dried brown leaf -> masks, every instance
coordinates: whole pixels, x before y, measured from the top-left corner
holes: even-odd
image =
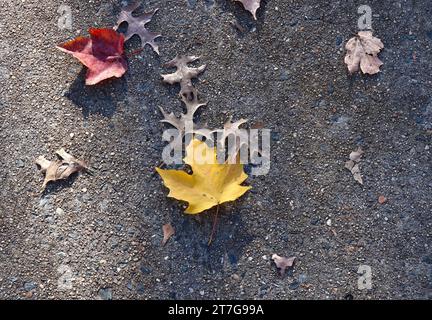
[[[145,28],[146,24],[148,24],[152,19],[154,15],[158,10],[158,8],[150,12],[146,12],[138,16],[133,16],[133,12],[141,5],[141,1],[137,1],[125,7],[124,7],[120,13],[117,24],[114,28],[116,31],[120,26],[124,22],[128,23],[128,27],[127,31],[125,35],[125,41],[129,40],[134,34],[140,36],[142,48],[144,48],[146,44],[149,44],[158,55],[159,53],[159,48],[155,40],[159,37],[161,37],[161,35],[150,31]]]
[[[272,254],[272,259],[276,265],[277,268],[281,270],[280,271],[281,276],[284,276],[286,269],[293,266],[296,259],[296,257],[292,257],[288,258],[282,257],[276,254]]]
[[[260,1],[262,0],[234,0],[243,4],[244,8],[252,14],[255,20],[257,20],[256,13],[260,6]]]
[[[349,157],[350,159],[345,164],[345,168],[349,170],[352,174],[355,180],[359,183],[363,185],[363,181],[358,162],[360,162],[362,154],[364,153],[362,149],[360,148],[356,151],[351,152]]]
[[[206,65],[201,66],[197,68],[192,68],[187,65],[199,59],[199,57],[193,56],[177,56],[176,58],[164,65],[170,68],[174,67],[177,69],[175,73],[170,74],[162,75],[164,82],[172,85],[178,83],[179,83],[181,88],[180,95],[182,99],[188,108],[198,108],[197,106],[206,105],[203,103],[199,103],[198,98],[198,94],[192,83],[192,79],[196,78],[206,69]]]
[[[199,59],[199,57],[193,56],[178,56],[164,66],[169,67],[176,67],[177,69],[175,73],[162,75],[163,81],[171,85],[179,83],[181,88],[179,95],[186,106],[187,112],[183,114],[178,118],[172,113],[169,114],[165,112],[163,108],[160,108],[164,118],[162,121],[170,124],[179,130],[180,134],[179,141],[186,132],[187,123],[192,126],[195,112],[201,107],[206,105],[206,103],[199,101],[198,92],[192,83],[192,79],[197,77],[206,69],[206,64],[197,68],[192,68],[187,65]]]
[[[68,179],[72,174],[79,172],[88,170],[88,166],[84,161],[78,160],[70,154],[68,154],[63,148],[55,152],[63,160],[50,161],[41,156],[35,161],[40,167],[41,172],[45,174],[45,177],[42,188],[43,190],[49,182]]]
[[[163,238],[162,245],[165,246],[169,239],[175,234],[175,230],[172,226],[171,224],[164,224],[162,228],[163,232]]]
[[[345,63],[347,64],[349,72],[353,73],[358,71],[360,66],[361,71],[366,74],[375,74],[379,72],[379,68],[383,63],[377,56],[380,51],[385,47],[382,42],[379,38],[373,37],[373,36],[371,31],[360,31],[357,36],[350,39],[347,43],[345,47],[347,51],[345,58]]]

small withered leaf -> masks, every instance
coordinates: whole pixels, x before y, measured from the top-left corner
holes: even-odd
[[[117,23],[117,25],[113,28],[117,31],[122,23],[126,22],[128,26],[125,36],[126,41],[130,39],[133,35],[137,35],[140,37],[142,49],[148,43],[158,55],[159,53],[159,47],[155,40],[159,37],[161,37],[161,35],[150,31],[145,28],[146,24],[148,24],[152,19],[154,15],[158,10],[158,8],[150,12],[144,13],[138,16],[133,16],[133,12],[141,5],[141,1],[137,1],[125,7],[124,7],[120,13]]]
[[[276,265],[277,268],[281,270],[280,271],[281,276],[284,276],[286,269],[293,266],[296,259],[296,257],[292,257],[288,258],[282,257],[276,254],[272,254],[272,259]]]
[[[162,246],[165,246],[169,239],[175,234],[175,230],[172,226],[171,224],[164,224],[162,228],[163,232],[163,237]]]
[[[41,156],[35,161],[40,168],[41,172],[45,174],[45,177],[42,188],[44,190],[49,182],[68,179],[72,174],[88,170],[88,165],[83,161],[77,159],[68,153],[62,148],[55,153],[62,159],[60,160],[50,161]]]
[[[347,53],[345,57],[345,61],[351,74],[358,71],[360,66],[361,71],[365,74],[370,74],[372,75],[377,73],[380,71],[380,67],[383,63],[377,56],[380,51],[385,47],[382,42],[379,38],[373,37],[373,36],[371,31],[360,31],[357,36],[350,39],[345,46]]]
[[[350,160],[348,160],[345,164],[345,168],[349,170],[352,174],[355,180],[356,181],[362,185],[363,185],[363,179],[360,170],[359,163],[364,152],[361,148],[359,148],[355,151],[351,152],[349,156]]]

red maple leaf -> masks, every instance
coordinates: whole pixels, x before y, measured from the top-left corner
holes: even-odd
[[[76,58],[84,65],[88,68],[86,79],[86,85],[94,85],[103,80],[113,77],[121,78],[127,70],[127,63],[124,54],[124,35],[111,29],[101,29],[89,28],[90,38],[79,37],[56,47],[62,51],[71,54]]]

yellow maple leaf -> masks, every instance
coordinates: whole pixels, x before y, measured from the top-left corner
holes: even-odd
[[[243,170],[243,164],[236,164],[218,163],[216,149],[208,147],[206,143],[194,138],[186,149],[186,156],[184,159],[185,163],[191,166],[193,172],[191,175],[181,170],[164,170],[159,168],[155,168],[162,178],[166,187],[170,189],[169,197],[188,202],[189,206],[184,212],[190,214],[197,214],[225,202],[233,201],[241,196],[251,188],[250,186],[240,186],[249,177]]]

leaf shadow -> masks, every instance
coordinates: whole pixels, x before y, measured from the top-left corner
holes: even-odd
[[[215,0],[218,6],[225,12],[230,12],[234,14],[237,20],[237,22],[243,30],[238,30],[238,36],[243,37],[248,33],[255,27],[259,30],[261,29],[264,23],[265,17],[266,12],[267,0],[261,0],[260,8],[257,11],[257,20],[254,19],[251,13],[244,8],[241,2],[220,0]]]
[[[90,114],[98,114],[107,117],[112,117],[114,114],[120,102],[121,102],[126,98],[128,87],[127,81],[125,77],[108,79],[94,86],[89,86],[85,85],[86,68],[83,68],[64,96],[67,98],[77,106],[81,108],[84,118],[88,118]]]
[[[74,183],[80,175],[78,172],[73,174],[67,179],[65,180],[52,181],[48,183],[46,187],[40,194],[41,198],[51,194],[55,194],[59,192],[64,189],[71,188]]]
[[[244,250],[253,239],[252,235],[248,233],[243,217],[247,208],[238,209],[241,203],[241,199],[236,205],[229,204],[220,206],[219,215],[216,233],[214,235],[212,243],[209,246],[208,241],[213,227],[214,217],[216,211],[215,207],[200,215],[193,216],[184,214],[180,215],[176,212],[172,218],[173,224],[177,227],[175,238],[181,249],[182,254],[191,258],[196,264],[200,264],[206,269],[212,272],[221,273],[228,272],[237,269],[237,264],[244,252]]]

